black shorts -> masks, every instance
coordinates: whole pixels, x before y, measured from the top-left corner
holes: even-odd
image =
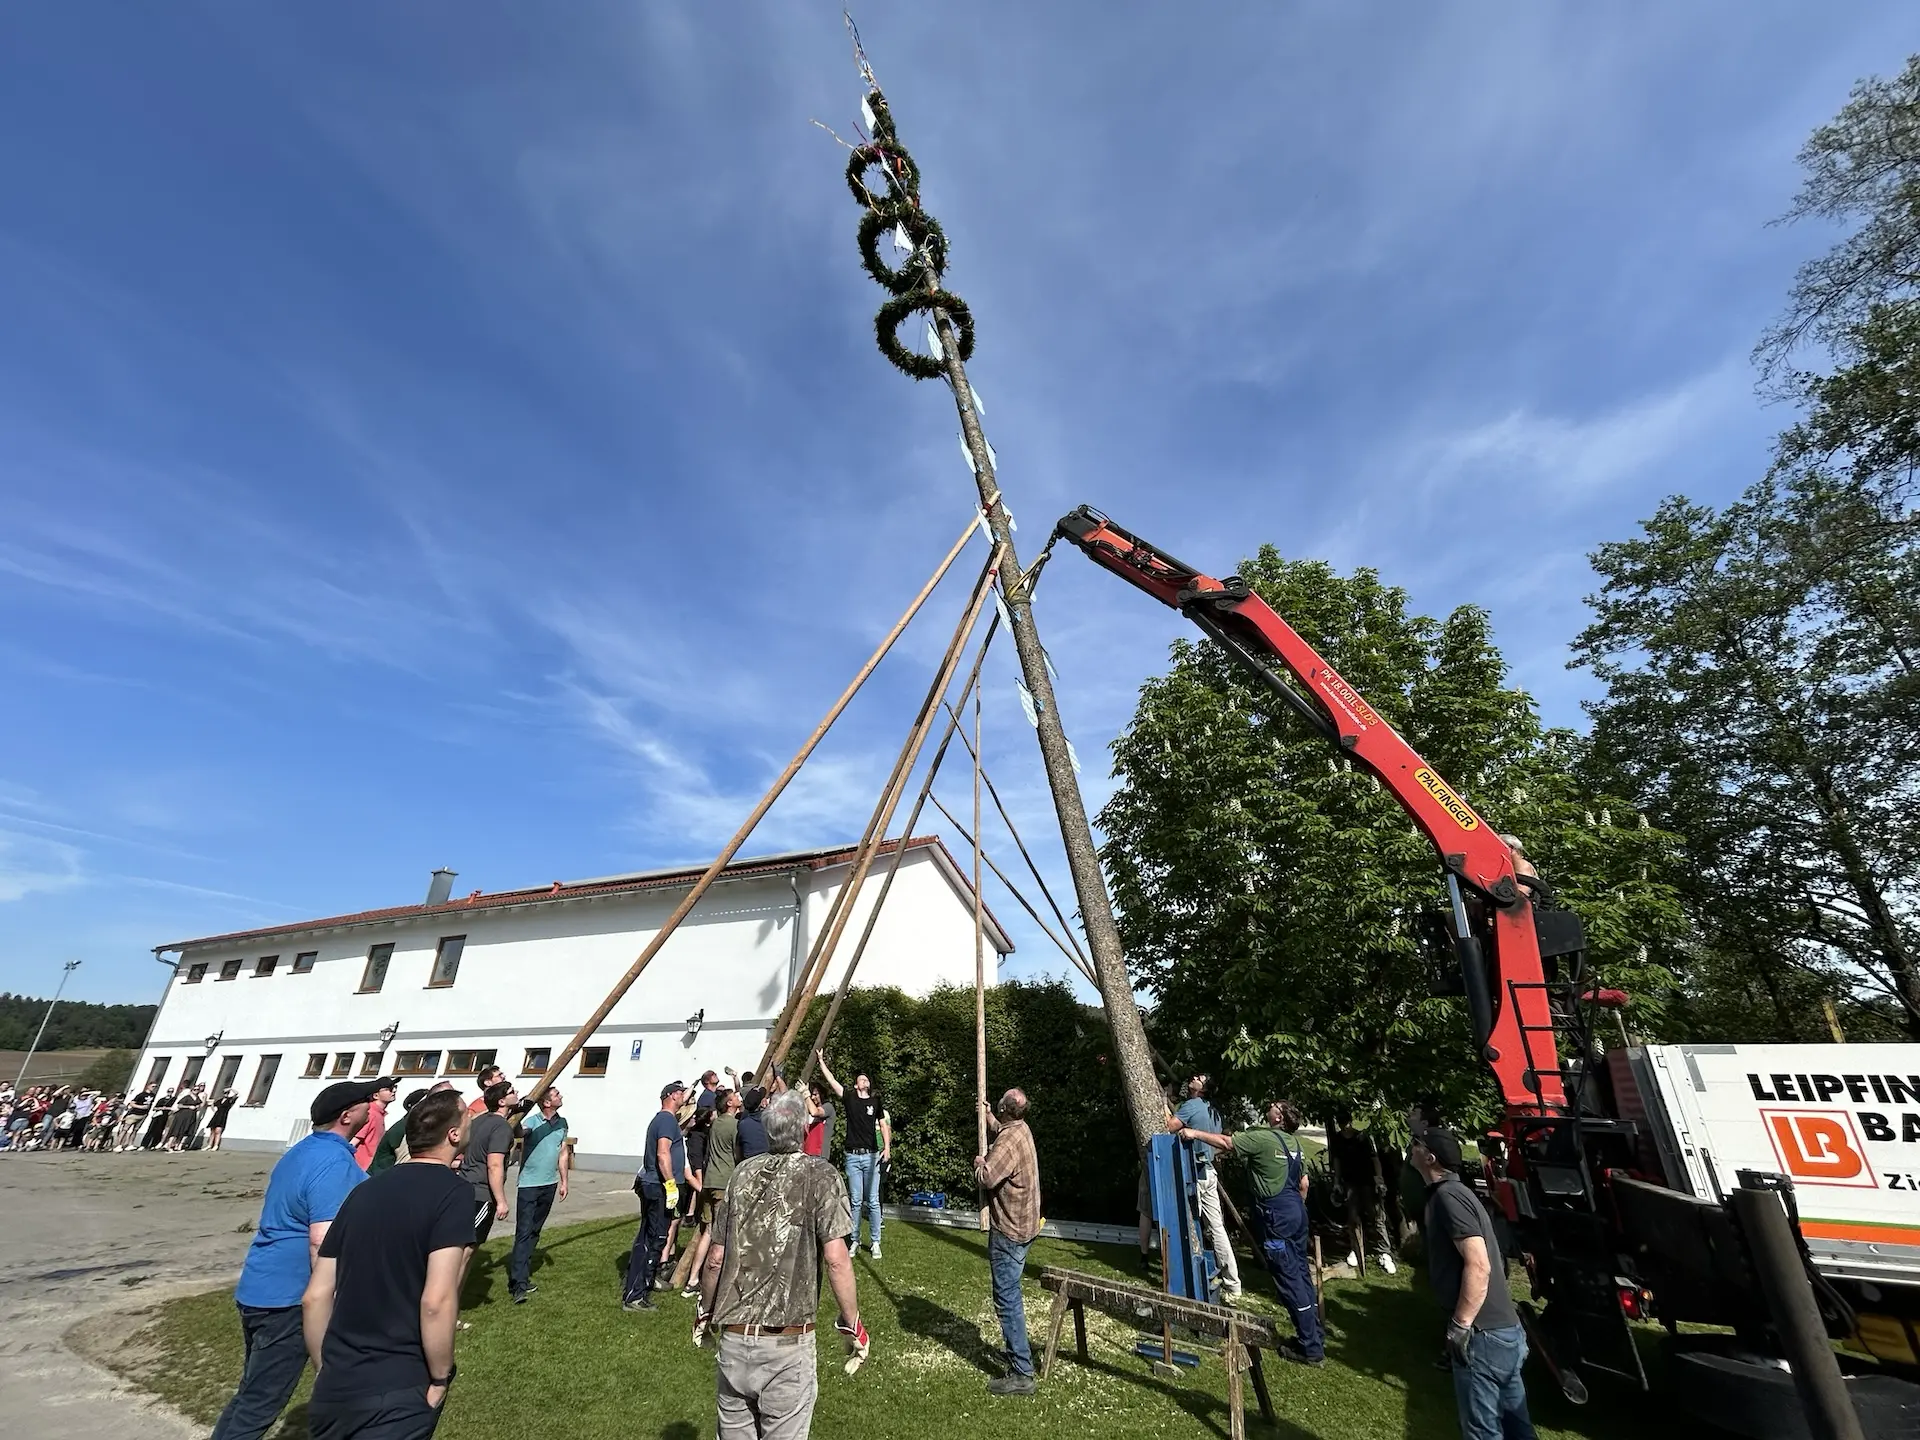
[[[476,1208],[473,1243],[476,1247],[486,1242],[494,1223],[496,1206],[489,1192],[476,1192]]]

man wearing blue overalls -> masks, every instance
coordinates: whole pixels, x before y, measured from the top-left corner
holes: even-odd
[[[1175,1116],[1168,1120],[1168,1130],[1184,1138],[1231,1150],[1246,1162],[1255,1200],[1253,1222],[1265,1263],[1274,1281],[1282,1303],[1292,1316],[1298,1339],[1280,1352],[1286,1359],[1316,1367],[1324,1362],[1324,1341],[1308,1257],[1311,1245],[1306,1204],[1308,1185],[1304,1155],[1294,1135],[1300,1124],[1300,1114],[1289,1101],[1272,1101],[1266,1107],[1267,1126],[1240,1131],[1232,1137],[1193,1130]]]

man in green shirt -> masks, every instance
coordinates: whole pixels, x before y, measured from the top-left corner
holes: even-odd
[[[1232,1151],[1246,1163],[1255,1199],[1253,1218],[1264,1261],[1296,1329],[1297,1341],[1281,1350],[1284,1357],[1316,1368],[1324,1362],[1324,1340],[1308,1257],[1310,1239],[1306,1203],[1308,1187],[1304,1153],[1292,1137],[1301,1123],[1298,1111],[1289,1101],[1270,1101],[1265,1110],[1266,1125],[1227,1135],[1194,1130],[1176,1115],[1167,1120],[1169,1130],[1186,1138]]]
[[[568,1140],[569,1121],[559,1113],[563,1097],[556,1087],[550,1087],[541,1094],[537,1111],[521,1122],[521,1163],[515,1202],[515,1238],[508,1262],[508,1290],[513,1303],[524,1303],[538,1288],[530,1282],[531,1266],[535,1245],[554,1204],[566,1199],[571,1156]]]
[[[720,1232],[726,1191],[738,1162],[738,1131],[742,1102],[740,1092],[726,1087],[715,1090],[714,1117],[709,1133],[706,1164],[702,1176],[702,1200],[707,1216],[707,1223],[688,1253],[692,1262],[686,1267],[686,1277],[694,1287],[699,1284],[714,1235]]]

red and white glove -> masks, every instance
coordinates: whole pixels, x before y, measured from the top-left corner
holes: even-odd
[[[858,1319],[850,1326],[841,1318],[836,1320],[835,1329],[843,1336],[849,1356],[844,1368],[845,1373],[850,1376],[857,1372],[870,1353],[870,1336],[864,1325]]]
[[[692,1332],[692,1343],[697,1348],[703,1348],[709,1333],[711,1318],[711,1311],[697,1310]]]

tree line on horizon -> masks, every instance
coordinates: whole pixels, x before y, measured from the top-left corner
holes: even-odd
[[[39,1045],[39,1050],[114,1049],[137,1051],[142,1047],[158,1007],[153,1004],[103,1004],[63,999],[56,1006]],[[48,999],[0,992],[0,1050],[25,1051],[30,1047],[47,1011]]]

